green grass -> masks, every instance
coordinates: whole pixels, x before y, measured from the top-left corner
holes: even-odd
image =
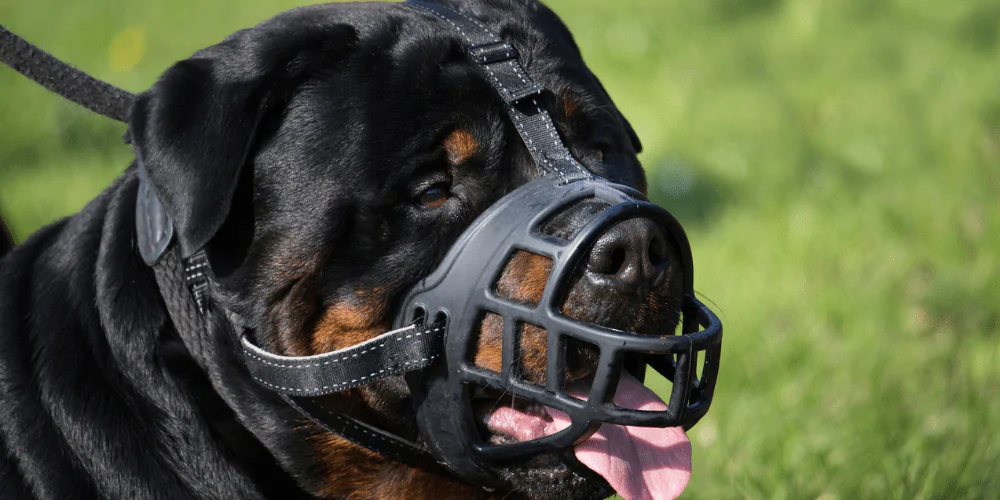
[[[720,309],[727,331],[719,389],[711,412],[693,431],[695,470],[686,498],[1000,498],[1000,78],[1000,1],[752,0],[553,0],[549,4],[567,20],[587,59],[645,142],[644,160],[656,199],[681,216],[695,251],[696,288]],[[294,4],[286,1],[163,2],[34,0],[0,5],[0,21],[91,73],[134,91],[143,90],[171,61]],[[42,225],[79,209],[128,164],[131,151],[118,140],[124,128],[76,109],[7,70],[0,70],[0,205],[20,240]],[[114,37],[129,29],[122,44],[109,56]]]

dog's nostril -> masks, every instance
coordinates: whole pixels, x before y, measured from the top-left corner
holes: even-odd
[[[587,271],[613,283],[625,290],[643,290],[656,285],[670,259],[670,250],[662,229],[650,219],[628,219],[617,224],[599,238],[592,249],[587,265]]]
[[[666,242],[664,237],[658,230],[653,236],[649,244],[648,250],[648,254],[651,264],[654,268],[658,268],[668,261]]]
[[[625,248],[619,246],[615,248],[611,254],[610,259],[606,267],[608,272],[605,274],[620,274],[623,270],[623,268],[626,264],[627,252]]]

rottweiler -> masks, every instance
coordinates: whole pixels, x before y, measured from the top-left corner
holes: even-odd
[[[431,271],[474,218],[508,192],[542,175],[480,69],[470,62],[460,39],[428,14],[386,3],[316,5],[290,10],[174,64],[131,107],[128,131],[137,155],[164,198],[181,209],[174,219],[182,247],[204,248],[217,280],[208,301],[241,313],[267,351],[299,357],[349,347],[391,329],[401,293]],[[185,347],[169,317],[153,274],[137,252],[135,214],[139,174],[134,163],[107,189],[75,215],[41,229],[0,260],[0,499],[298,499],[585,499],[606,495],[607,483],[574,478],[561,467],[543,461],[511,465],[498,472],[510,486],[491,492],[452,477],[389,461],[316,426],[249,377],[227,319],[209,306],[205,342],[213,346],[211,362],[199,363]],[[545,88],[540,100],[575,158],[595,174],[645,193],[646,181],[639,160],[640,140],[583,59],[568,29],[552,11],[535,0],[441,0],[485,24],[513,44],[530,74]],[[576,271],[562,311],[581,320],[639,333],[673,332],[679,320],[679,272],[670,265],[676,254],[655,225],[628,219],[600,238],[593,252],[601,252]],[[322,404],[402,435],[414,436],[414,415],[404,386],[377,383],[323,398]],[[508,262],[496,290],[515,301],[538,302],[552,264],[546,258],[522,251]],[[501,324],[488,314],[482,321],[475,364],[499,369]],[[524,373],[542,375],[545,365],[544,334],[525,325]],[[572,234],[600,205],[582,203],[546,224],[552,234]],[[583,379],[593,372],[594,352],[576,345],[571,360],[572,377]],[[483,426],[493,440],[512,439],[511,431]]]

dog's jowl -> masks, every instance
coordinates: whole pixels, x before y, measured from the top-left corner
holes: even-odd
[[[555,14],[534,0],[444,0],[428,2],[314,5],[283,13],[172,65],[150,89],[132,98],[126,120],[136,159],[113,185],[77,214],[36,232],[15,248],[0,222],[0,498],[22,499],[308,499],[595,499],[616,492],[628,499],[674,498],[685,488],[691,471],[691,448],[684,431],[708,410],[718,368],[721,325],[693,296],[690,246],[674,218],[646,200],[639,139],[582,58],[570,34]],[[674,384],[666,402],[641,385],[648,364]]]

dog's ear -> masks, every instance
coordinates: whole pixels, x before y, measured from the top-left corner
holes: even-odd
[[[635,152],[638,153],[642,152],[643,147],[639,138],[637,134],[625,116],[619,111],[618,113],[620,117],[628,135],[632,146]]]
[[[639,138],[633,127],[624,115],[614,103],[610,95],[598,77],[588,68],[587,71],[596,85],[608,100],[613,103],[611,107],[620,120],[629,138],[631,144],[635,152],[638,153],[642,152],[643,147]]]
[[[344,24],[322,25],[303,23],[300,27],[278,24],[269,28],[264,26],[238,32],[221,43],[198,52],[190,58],[177,63],[165,72],[152,88],[137,97],[130,112],[129,128],[136,155],[173,223],[183,256],[189,256],[211,240],[228,216],[241,170],[257,144],[262,122],[267,116],[281,116],[275,110],[306,75],[309,59],[318,57],[326,64],[333,62],[357,39],[355,28]]]

